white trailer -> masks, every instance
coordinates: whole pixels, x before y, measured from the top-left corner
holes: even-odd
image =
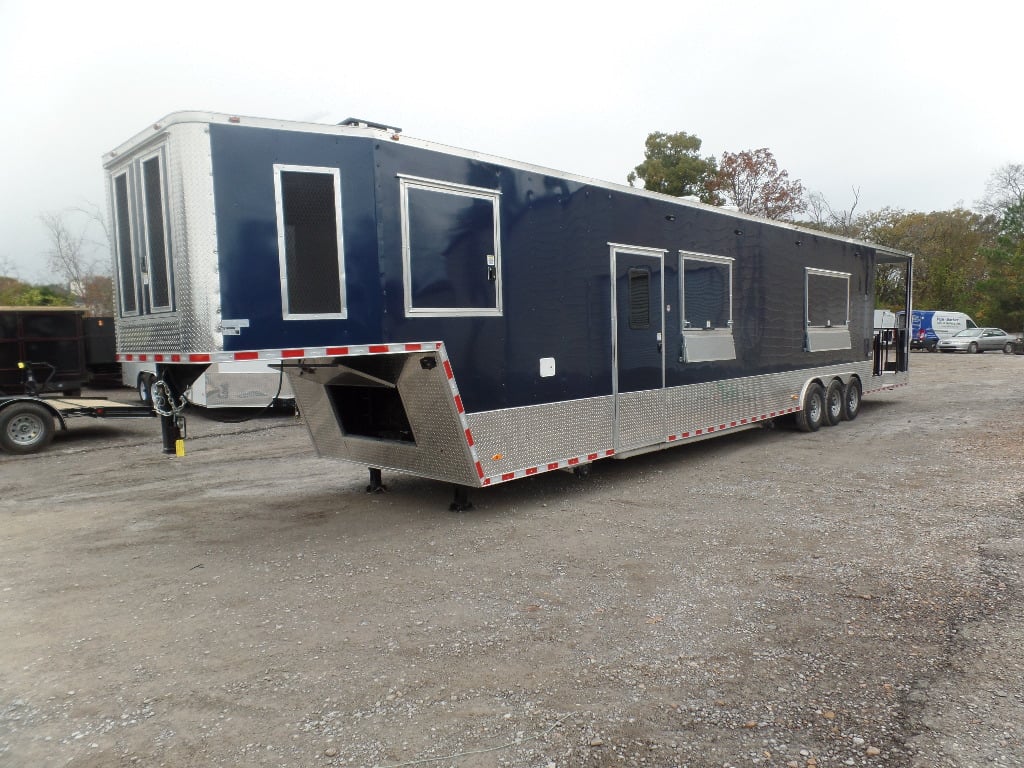
[[[274,370],[262,361],[214,363],[201,374],[184,393],[186,400],[193,405],[206,408],[264,408],[276,404],[293,404],[294,394],[287,379],[280,370]],[[136,389],[141,402],[150,404],[153,385],[158,380],[157,365],[153,361],[132,361],[121,362],[122,383],[127,387]]]

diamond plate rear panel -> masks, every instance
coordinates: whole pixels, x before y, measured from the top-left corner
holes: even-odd
[[[154,140],[158,143],[145,145],[134,157],[150,153],[161,144],[165,149],[168,223],[172,266],[174,305],[173,311],[135,317],[118,317],[116,321],[118,351],[127,354],[165,350],[186,353],[222,350],[222,338],[219,331],[220,310],[215,217],[213,209],[212,167],[208,129],[204,124],[185,123],[172,126]]]
[[[613,439],[614,401],[611,396],[571,401],[466,415],[478,450],[478,454],[486,475],[494,475],[611,449]]]
[[[304,416],[318,454],[381,468],[407,472],[420,476],[465,485],[478,485],[480,479],[444,369],[434,352],[387,356],[394,359],[397,391],[415,438],[415,443],[345,434],[340,419],[329,394],[328,387],[338,387],[343,391],[337,396],[344,397],[346,383],[356,380],[329,358],[304,361],[301,367],[288,367],[287,372],[301,412]],[[434,360],[434,367],[425,367],[421,361],[425,358]]]

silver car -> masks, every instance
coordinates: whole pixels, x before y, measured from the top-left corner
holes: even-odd
[[[983,327],[977,327],[963,330],[945,339],[939,341],[937,347],[940,352],[960,352],[979,353],[990,350],[1002,350],[1007,353],[1012,353],[1014,337],[999,328]]]

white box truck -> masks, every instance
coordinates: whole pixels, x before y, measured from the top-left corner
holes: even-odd
[[[964,313],[955,311],[912,310],[912,320],[911,349],[924,349],[930,352],[937,351],[938,342],[968,328],[978,327],[971,317]]]

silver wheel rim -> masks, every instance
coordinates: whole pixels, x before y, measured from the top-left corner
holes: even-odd
[[[7,435],[12,442],[21,446],[31,445],[38,441],[43,431],[43,424],[37,416],[29,414],[16,415],[7,425]]]
[[[812,422],[816,422],[821,419],[822,413],[821,400],[817,397],[813,397],[809,410],[809,416]]]

